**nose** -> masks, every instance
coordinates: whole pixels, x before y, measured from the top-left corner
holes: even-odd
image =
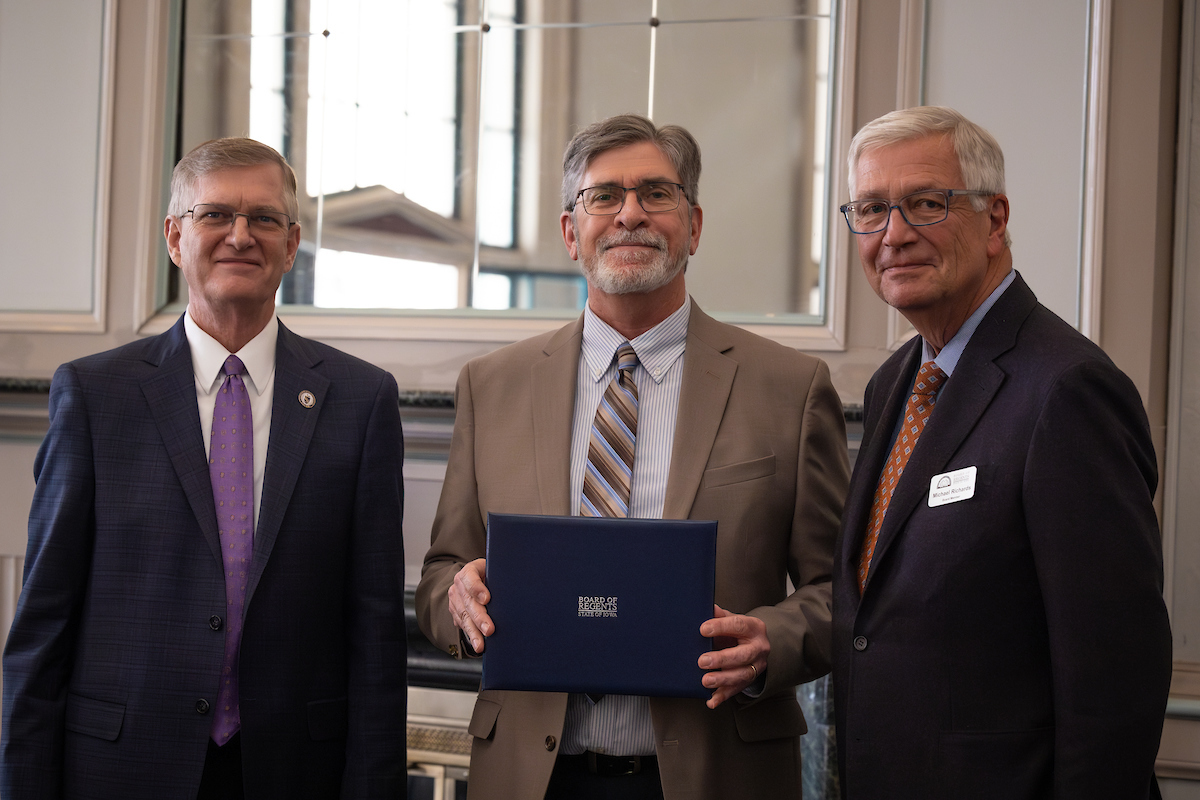
[[[254,244],[255,240],[250,230],[249,217],[245,214],[235,214],[230,228],[226,238],[228,243],[239,250],[244,249]]]
[[[894,205],[889,210],[888,224],[884,232],[883,243],[890,247],[898,247],[916,240],[916,231],[904,216],[899,205]]]
[[[625,189],[624,202],[622,208],[615,217],[616,223],[627,229],[632,230],[648,223],[649,217],[641,205],[634,188]]]

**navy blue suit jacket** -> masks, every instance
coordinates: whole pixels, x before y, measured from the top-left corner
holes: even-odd
[[[943,390],[890,502],[862,597],[855,576],[872,495],[922,351],[917,337],[881,366],[866,390],[864,434],[847,502],[834,570],[834,651],[835,709],[842,784],[847,800],[1093,798],[1145,798],[1151,780],[1171,673],[1171,638],[1163,599],[1160,535],[1152,502],[1158,478],[1146,413],[1135,388],[1100,349],[1037,302],[1019,275],[981,322]],[[978,469],[973,498],[932,508],[927,503],[933,476],[972,466]]]
[[[168,333],[63,365],[54,376],[50,400],[50,429],[34,463],[37,483],[30,519],[24,587],[4,655],[3,753],[0,788],[5,798],[141,798],[194,800],[206,754],[224,646],[225,593],[218,533],[199,419],[191,356],[181,319]],[[263,798],[402,797],[405,791],[406,653],[403,613],[402,443],[396,382],[389,374],[334,349],[294,335],[280,323],[271,429],[248,587],[240,659],[241,736],[247,797]],[[297,399],[305,389],[317,398],[311,409]]]

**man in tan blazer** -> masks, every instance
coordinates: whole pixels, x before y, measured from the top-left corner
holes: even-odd
[[[800,735],[807,730],[794,688],[829,671],[831,558],[849,473],[842,410],[824,362],[710,318],[689,299],[684,270],[699,241],[704,216],[696,201],[701,155],[693,137],[677,125],[657,128],[645,118],[621,115],[587,127],[571,141],[564,159],[562,232],[570,256],[580,262],[590,290],[584,316],[563,328],[513,345],[466,364],[456,390],[457,417],[447,473],[417,596],[418,618],[427,637],[455,657],[480,655],[494,630],[485,578],[485,523],[488,512],[564,515],[596,512],[593,421],[605,395],[631,376],[637,409],[635,454],[615,516],[718,519],[716,611],[700,629],[717,647],[699,659],[710,700],[481,691],[469,728],[473,738],[469,798],[705,797],[800,797]],[[638,361],[626,375],[614,354],[630,344]]]

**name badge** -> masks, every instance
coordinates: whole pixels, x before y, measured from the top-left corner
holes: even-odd
[[[969,499],[974,495],[976,481],[977,467],[971,466],[962,469],[937,475],[931,479],[928,506],[932,508]]]

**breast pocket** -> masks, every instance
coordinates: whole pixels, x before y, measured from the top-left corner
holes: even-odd
[[[775,457],[774,454],[751,460],[727,465],[706,470],[702,478],[701,489],[710,489],[740,483],[771,476],[775,474]]]

